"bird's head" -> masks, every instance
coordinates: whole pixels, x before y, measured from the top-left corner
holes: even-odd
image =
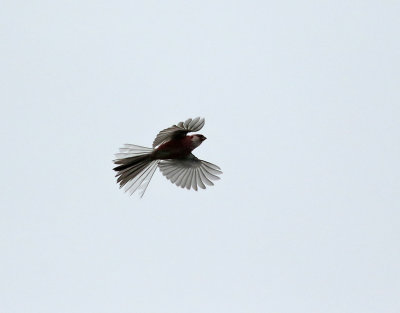
[[[194,148],[198,147],[205,139],[206,141],[206,137],[200,134],[196,134],[191,136]]]
[[[206,137],[200,134],[195,135],[198,136],[198,137],[200,140],[202,142],[207,139]]]

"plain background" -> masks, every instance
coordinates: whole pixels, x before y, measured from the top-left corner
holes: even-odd
[[[1,125],[0,311],[9,313],[168,312],[260,312],[287,313],[400,312],[400,103],[400,5],[398,1],[122,1],[65,0],[5,1],[0,5]],[[214,187],[197,192],[178,189],[157,171],[143,199],[125,194],[115,183],[112,160],[119,147],[126,142],[149,147],[158,131],[196,115],[207,118],[202,132],[208,139],[194,154],[221,167],[224,173]]]

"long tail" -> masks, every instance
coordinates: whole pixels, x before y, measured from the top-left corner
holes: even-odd
[[[117,172],[116,177],[121,189],[123,186],[125,190],[131,194],[133,194],[136,190],[140,190],[140,196],[143,196],[160,160],[155,160],[150,157],[153,149],[128,144],[120,149],[120,153],[116,154],[117,159],[113,161],[118,166],[112,169]]]

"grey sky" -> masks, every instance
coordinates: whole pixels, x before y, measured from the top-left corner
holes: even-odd
[[[0,8],[0,79],[2,163],[0,209],[0,311],[9,313],[166,312],[176,313],[235,312],[313,313],[376,312],[394,313],[400,311],[400,179],[400,91],[399,1],[217,1],[4,1]],[[111,159],[123,143],[150,146],[158,131],[196,115],[207,118],[202,132],[208,139],[195,152],[198,157],[219,165],[224,173],[214,187],[197,192],[178,189],[157,171],[143,199],[125,194],[116,186]]]

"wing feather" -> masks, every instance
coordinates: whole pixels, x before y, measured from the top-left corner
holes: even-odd
[[[206,188],[204,184],[201,180],[199,174],[199,169],[196,168],[195,171],[195,175],[197,184],[201,189],[205,189]]]
[[[162,160],[158,165],[163,175],[169,180],[176,185],[183,188],[198,190],[198,188],[205,189],[207,185],[211,186],[215,184],[211,181],[220,179],[217,175],[223,174],[218,166],[208,162],[199,159],[192,155],[185,159],[178,159]]]
[[[199,169],[200,176],[202,180],[206,185],[213,186],[214,184],[208,177],[207,178],[203,171],[203,169]]]
[[[153,148],[154,148],[172,139],[177,137],[184,136],[190,132],[196,132],[203,128],[205,122],[204,118],[197,117],[193,119],[189,118],[184,122],[180,122],[176,125],[174,125],[159,132],[153,142]]]

